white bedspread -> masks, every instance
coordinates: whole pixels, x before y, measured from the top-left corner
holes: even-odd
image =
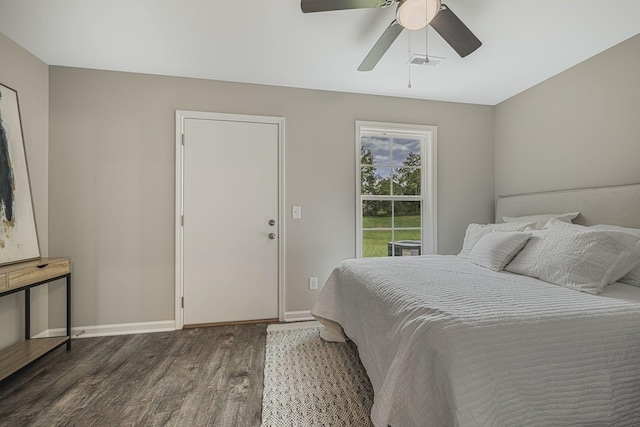
[[[355,342],[375,392],[372,420],[376,427],[445,426],[639,426],[640,420],[640,289],[616,283],[598,297],[523,276],[481,268],[455,256],[410,257],[348,260],[340,264],[329,277],[312,312],[314,316],[339,322],[348,337]]]

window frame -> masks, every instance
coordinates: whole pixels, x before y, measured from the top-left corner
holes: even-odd
[[[412,196],[382,195],[373,198],[377,200],[396,200],[405,201],[418,200],[422,201],[421,208],[421,219],[422,239],[421,254],[436,254],[438,245],[437,230],[437,130],[437,126],[377,122],[356,120],[355,125],[356,205],[356,258],[362,258],[363,242],[362,216],[363,196],[361,192],[361,139],[364,133],[385,133],[410,136],[419,136],[425,140],[421,157],[421,182],[422,196]],[[370,200],[372,196],[365,196]]]

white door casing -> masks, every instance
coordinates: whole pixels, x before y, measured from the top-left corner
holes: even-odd
[[[282,203],[282,153],[284,129],[284,118],[176,111],[176,329],[184,325],[275,318],[283,319],[283,241],[281,221]]]

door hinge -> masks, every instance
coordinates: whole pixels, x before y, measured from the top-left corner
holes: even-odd
[[[181,135],[181,143],[184,147],[185,139],[185,135],[183,132]]]
[[[181,226],[184,226],[184,215],[181,215]]]
[[[184,308],[184,297],[181,297],[181,307]]]

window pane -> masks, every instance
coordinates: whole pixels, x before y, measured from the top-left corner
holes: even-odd
[[[372,201],[368,201],[363,201],[362,204],[363,217],[362,226],[364,229],[371,228],[392,228],[392,201],[377,201],[379,200]]]
[[[392,233],[390,230],[386,231],[373,231],[365,230],[362,234],[362,257],[380,257],[389,256],[389,244],[392,238]]]
[[[361,141],[361,164],[367,164],[391,166],[390,155],[391,151],[390,146],[390,138],[386,137],[368,136],[362,136]]]
[[[377,183],[378,181],[375,174],[375,168],[371,166],[361,166],[361,195],[372,195],[377,194]]]
[[[421,241],[421,230],[396,230],[394,234],[395,238],[394,243],[394,256],[416,256],[422,254]]]
[[[394,169],[394,177],[393,194],[398,195],[421,195],[421,168],[402,167]]]
[[[394,201],[394,228],[420,228],[422,223],[421,218],[421,201]]]
[[[369,166],[361,166],[361,195],[389,195],[391,190],[391,169],[386,167],[381,168]]]
[[[421,142],[419,139],[415,139],[393,138],[393,166],[420,166]]]
[[[420,229],[414,230],[396,230],[394,234],[396,241],[414,241],[420,243],[422,237],[422,233]]]

